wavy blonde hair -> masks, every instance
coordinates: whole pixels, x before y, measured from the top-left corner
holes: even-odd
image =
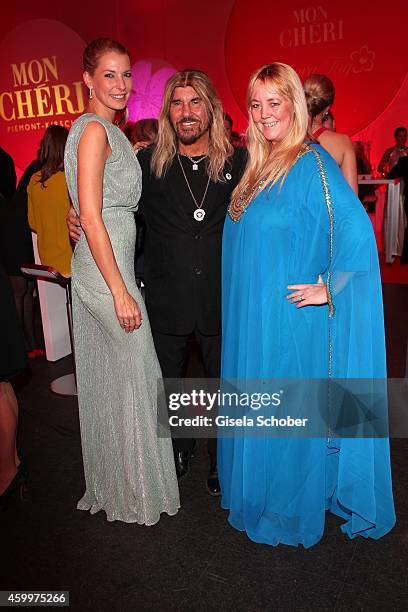
[[[308,116],[304,92],[300,79],[295,71],[287,64],[277,62],[260,67],[251,77],[248,85],[247,96],[247,103],[249,122],[246,135],[249,160],[244,173],[232,196],[232,202],[236,203],[242,198],[247,198],[258,185],[260,181],[264,181],[261,188],[271,187],[281,179],[282,185],[296,158],[302,147],[307,133],[308,123]],[[267,140],[257,127],[252,118],[251,111],[251,104],[255,88],[259,83],[263,85],[291,102],[293,106],[293,120],[288,133],[281,141],[274,144]]]
[[[222,104],[209,77],[202,71],[187,69],[174,74],[166,83],[162,104],[159,116],[158,133],[156,144],[152,155],[151,168],[156,177],[160,178],[165,175],[172,163],[178,149],[177,136],[170,120],[170,107],[174,91],[178,87],[192,87],[203,101],[207,112],[209,123],[209,145],[207,165],[207,171],[211,180],[215,182],[225,182],[223,171],[226,161],[233,153],[234,149],[227,138],[224,125]]]

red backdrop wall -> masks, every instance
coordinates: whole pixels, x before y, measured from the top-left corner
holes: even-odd
[[[0,45],[6,41],[16,27],[27,21],[42,19],[55,20],[68,27],[84,42],[98,36],[115,36],[129,48],[133,61],[147,60],[153,67],[151,76],[163,66],[176,69],[195,67],[205,70],[213,79],[226,109],[233,117],[237,131],[245,130],[244,92],[250,72],[261,64],[276,60],[289,62],[304,76],[313,71],[324,72],[334,79],[336,87],[336,100],[334,110],[339,129],[355,137],[370,140],[372,160],[376,164],[383,149],[393,143],[392,132],[396,125],[408,124],[408,57],[406,51],[406,25],[408,12],[406,0],[390,0],[379,10],[372,1],[363,0],[359,3],[349,0],[338,3],[327,0],[289,0],[287,5],[272,3],[268,0],[208,0],[198,3],[185,0],[100,0],[94,2],[44,0],[39,4],[22,0],[2,8],[3,18],[0,23]],[[0,60],[0,82],[10,70],[10,58],[4,47]],[[21,43],[31,48],[40,35],[34,26]],[[78,54],[76,49],[57,59],[62,70],[64,63],[70,64]],[[25,155],[20,156],[22,165],[35,150],[33,137]],[[0,130],[1,145],[7,149],[11,136]],[[48,54],[53,55],[52,42],[50,38]],[[81,78],[81,68],[78,64],[77,79]]]

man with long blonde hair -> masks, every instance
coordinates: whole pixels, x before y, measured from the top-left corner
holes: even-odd
[[[221,317],[220,279],[221,271],[221,243],[224,220],[231,193],[237,184],[243,171],[244,149],[233,150],[225,131],[222,104],[208,75],[201,71],[188,69],[176,73],[167,81],[159,117],[158,135],[154,146],[141,150],[138,156],[143,175],[143,190],[140,208],[146,220],[145,266],[146,302],[156,349],[164,378],[182,378],[185,374],[189,340],[193,334],[200,345],[206,377],[218,378],[220,373]],[[180,479],[188,473],[193,440],[176,438],[173,442],[177,473]],[[210,466],[206,489],[213,495],[220,494],[216,464],[216,440],[208,442]]]

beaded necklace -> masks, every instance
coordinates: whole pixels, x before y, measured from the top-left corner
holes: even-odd
[[[262,177],[254,186],[248,195],[248,189],[245,189],[242,194],[236,202],[231,201],[228,208],[228,213],[232,221],[239,222],[243,214],[251,203],[264,187],[267,179]],[[298,153],[293,165],[306,153],[312,149],[304,144]]]

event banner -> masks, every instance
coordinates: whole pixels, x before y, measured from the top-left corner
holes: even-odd
[[[387,106],[397,93],[403,82],[408,68],[408,61],[405,49],[406,29],[406,0],[388,0],[386,7],[346,0],[339,2],[324,0],[311,1],[299,0],[279,4],[265,0],[258,0],[255,5],[245,0],[236,0],[230,18],[226,35],[225,47],[227,75],[236,100],[245,114],[245,93],[249,75],[262,65],[278,61],[291,65],[303,79],[313,73],[325,74],[333,80],[336,90],[336,96],[334,112],[338,129],[352,135],[371,123]]]
[[[84,108],[86,92],[82,80],[82,54],[85,43],[75,32],[65,25],[53,20],[40,19],[22,23],[3,40],[1,46],[0,94],[0,144],[14,159],[17,169],[21,172],[35,157],[42,137],[46,128],[53,123],[69,128]]]

